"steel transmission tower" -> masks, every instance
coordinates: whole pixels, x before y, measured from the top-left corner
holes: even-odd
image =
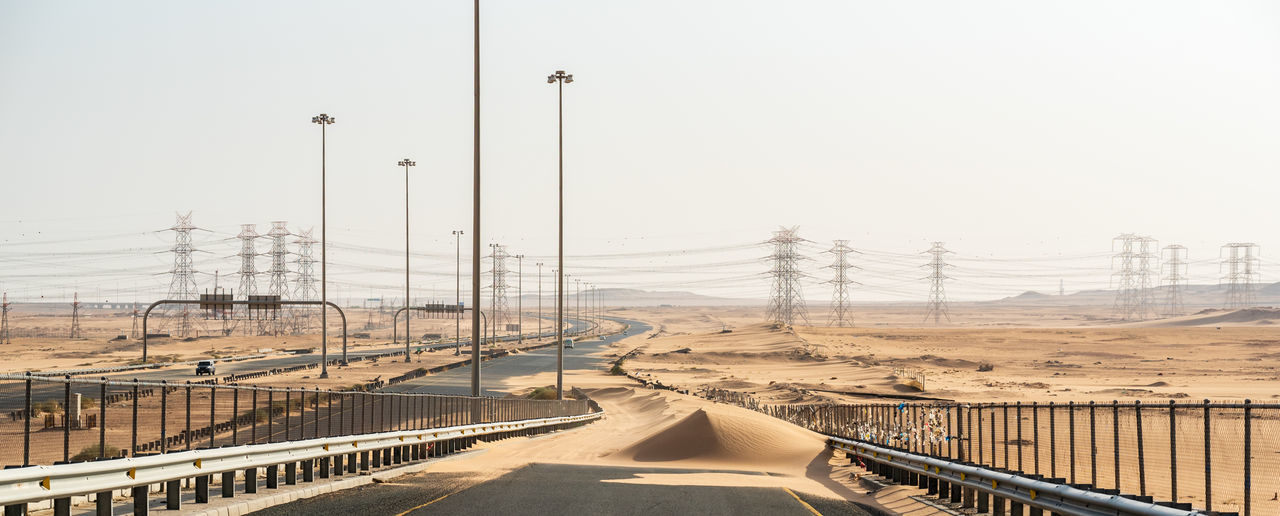
[[[856,252],[848,246],[848,240],[834,240],[834,246],[828,252],[835,256],[833,263],[826,267],[834,270],[834,278],[827,283],[833,284],[833,293],[830,316],[828,322],[828,326],[845,327],[853,326],[853,317],[849,304],[848,286],[859,284],[849,279],[849,270],[859,270],[859,268],[850,264],[848,260],[848,254]]]
[[[1221,278],[1227,282],[1226,308],[1246,308],[1254,305],[1254,285],[1260,281],[1260,249],[1255,243],[1229,243],[1221,247],[1223,256],[1220,269],[1225,269],[1227,273]]]
[[[282,300],[288,299],[287,266],[287,239],[291,234],[285,221],[272,221],[272,228],[267,235],[271,238],[272,245],[270,253],[271,263],[268,273],[270,277],[268,294],[275,296]],[[272,333],[279,336],[284,333],[286,323],[279,310],[275,310],[271,312],[274,319]]]
[[[1113,239],[1113,269],[1119,269],[1111,275],[1117,280],[1117,292],[1113,311],[1116,317],[1125,320],[1140,320],[1148,318],[1156,312],[1154,279],[1158,258],[1155,253],[1158,243],[1151,237],[1132,234],[1123,234]]]
[[[80,323],[80,303],[78,300],[78,292],[73,294],[73,300],[72,307],[73,309],[71,326],[69,338],[73,339],[82,338],[83,336]]]
[[[308,229],[299,232],[294,242],[297,247],[296,253],[298,257],[296,261],[297,267],[295,284],[292,296],[294,300],[316,300],[318,296],[314,274],[314,266],[315,260],[312,247],[317,241],[312,237],[313,229]],[[299,334],[309,327],[310,315],[299,315],[299,313],[311,314],[309,311],[301,311],[291,316],[294,334]]]
[[[772,322],[791,325],[799,320],[808,323],[807,312],[801,288],[800,281],[805,275],[799,268],[799,263],[805,259],[797,250],[798,244],[804,240],[798,236],[798,227],[780,228],[767,243],[773,245],[773,253],[769,258],[772,262],[772,267],[769,273],[773,279],[773,283],[767,317]]]
[[[168,299],[184,300],[192,300],[198,298],[192,255],[195,251],[191,238],[191,232],[197,228],[192,223],[192,212],[185,214],[177,214],[177,222],[168,230],[175,231],[175,243],[172,249],[174,256],[174,264],[171,271],[172,277],[168,293]],[[166,315],[178,317],[179,326],[176,332],[178,337],[184,338],[189,336],[192,330],[191,310],[189,305],[178,305],[177,307],[166,309]]]
[[[9,320],[10,304],[7,299],[7,292],[3,294],[3,300],[0,304],[0,344],[11,344],[11,334]]]
[[[933,242],[931,248],[923,253],[931,255],[930,262],[922,266],[930,270],[930,275],[926,277],[932,282],[925,320],[933,319],[934,324],[940,324],[941,320],[945,319],[950,322],[947,298],[946,299],[944,280],[952,279],[945,275],[945,269],[952,267],[944,261],[945,255],[951,252],[945,248],[943,242]]]
[[[1162,282],[1165,289],[1164,317],[1175,317],[1184,315],[1184,309],[1182,295],[1182,290],[1188,283],[1187,249],[1181,245],[1174,244],[1166,246],[1162,249],[1162,258],[1161,262]]]
[[[506,324],[510,323],[509,308],[506,294],[506,290],[509,286],[506,280],[507,268],[506,261],[509,256],[504,245],[499,244],[491,244],[493,251],[491,256],[493,261],[492,270],[492,294],[491,307],[494,314],[493,327],[493,335],[496,335],[498,328],[506,329]]]
[[[241,260],[241,265],[238,272],[240,276],[239,291],[241,299],[248,300],[250,296],[257,296],[256,279],[257,272],[255,260],[257,255],[255,247],[256,240],[259,236],[256,232],[256,224],[241,224],[241,232],[236,236],[241,242],[241,250],[237,255]],[[248,320],[252,313],[246,305],[245,314],[245,333],[248,334],[251,325]]]

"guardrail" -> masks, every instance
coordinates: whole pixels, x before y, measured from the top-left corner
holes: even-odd
[[[112,514],[112,492],[119,489],[131,489],[135,514],[147,514],[150,484],[164,484],[167,510],[181,509],[181,480],[194,480],[196,504],[208,502],[214,475],[221,475],[222,497],[234,497],[235,473],[242,472],[245,493],[257,492],[259,468],[266,468],[266,486],[271,489],[278,485],[281,463],[285,466],[286,484],[296,483],[296,470],[302,469],[304,482],[313,481],[318,468],[320,478],[353,473],[392,464],[415,461],[464,449],[483,437],[498,439],[562,429],[589,423],[602,416],[603,411],[579,414],[525,419],[516,419],[373,433],[315,438],[275,443],[213,448],[84,463],[29,467],[0,471],[0,505],[5,505],[5,514],[22,514],[28,503],[53,500],[54,515],[69,514],[73,496],[94,495],[98,514]],[[497,402],[507,400],[473,398],[485,409],[511,416]]]
[[[588,403],[582,400],[542,401],[520,399],[358,391],[133,381],[126,382],[98,379],[0,375],[0,414],[11,413],[9,418],[0,420],[0,450],[0,464],[28,465],[97,460],[156,452],[164,453],[195,448],[271,443],[298,439],[416,429],[452,425],[573,415],[589,412]]]
[[[1015,473],[996,471],[979,466],[910,453],[853,440],[832,437],[827,441],[830,447],[844,451],[851,459],[877,474],[896,483],[914,485],[943,500],[961,504],[963,508],[976,508],[978,513],[1022,515],[1024,506],[1032,516],[1042,516],[1045,510],[1055,515],[1072,516],[1130,515],[1137,516],[1190,516],[1206,514],[1188,507],[1170,507],[1156,504],[1149,498],[1127,498],[1116,494],[1090,491],[1063,484],[1060,478],[1056,482],[1021,476]]]
[[[1069,485],[1095,492],[1126,493],[1218,514],[1252,515],[1264,495],[1272,493],[1261,513],[1275,513],[1275,493],[1280,492],[1280,403],[1181,402],[1173,400],[1156,403],[1131,402],[997,403],[914,402],[849,404],[767,405],[746,393],[708,388],[699,395],[756,410],[820,433],[945,460],[966,463],[1030,477],[1057,478]]]

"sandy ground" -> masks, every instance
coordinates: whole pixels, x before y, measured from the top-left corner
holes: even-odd
[[[739,309],[646,309],[621,312],[658,323],[651,339],[615,346],[618,355],[639,348],[639,355],[626,362],[626,370],[690,389],[719,388],[751,393],[771,402],[809,402],[909,395],[968,401],[1044,401],[1138,399],[1166,402],[1170,399],[1263,400],[1275,398],[1280,376],[1274,359],[1280,358],[1280,338],[1272,326],[1252,321],[1225,323],[1218,312],[1158,323],[1054,327],[1038,325],[999,326],[982,324],[953,327],[869,327],[837,328],[805,327],[785,328],[761,322],[758,312]],[[923,391],[905,380],[906,376],[923,377]],[[1197,318],[1212,320],[1212,325],[1194,325]],[[884,319],[899,317],[891,308]]]

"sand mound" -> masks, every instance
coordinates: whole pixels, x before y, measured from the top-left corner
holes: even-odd
[[[1155,324],[1154,326],[1207,326],[1223,324],[1242,324],[1253,323],[1258,324],[1267,323],[1280,318],[1280,309],[1268,307],[1261,307],[1257,308],[1247,308],[1223,312],[1218,310],[1204,310],[1190,317],[1173,320]]]
[[[722,465],[738,464],[756,466],[774,464],[795,466],[806,464],[824,451],[824,443],[820,436],[766,416],[727,407],[708,407],[697,411],[612,455],[613,459],[641,462],[691,462]]]

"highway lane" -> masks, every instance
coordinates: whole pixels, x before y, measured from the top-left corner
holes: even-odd
[[[626,482],[645,474],[677,475],[682,474],[721,473],[760,475],[752,472],[634,467],[540,464],[534,463],[489,481],[480,481],[468,474],[427,472],[399,477],[388,482],[319,496],[277,506],[253,513],[266,516],[309,516],[315,514],[457,515],[528,514],[652,515],[661,514],[811,516],[815,514],[865,516],[873,514],[857,505],[843,500],[821,498],[779,487],[752,487],[644,484]]]
[[[554,345],[536,350],[487,361],[482,364],[481,372],[482,394],[489,396],[502,396],[509,393],[498,384],[509,378],[524,376],[556,370],[556,350]],[[614,321],[629,325],[626,333],[585,341],[575,341],[575,348],[565,350],[565,370],[605,368],[610,360],[590,355],[617,341],[636,334],[645,333],[653,328],[642,321],[608,318]],[[384,392],[407,392],[449,394],[470,394],[470,365],[412,380],[384,388]]]
[[[320,361],[320,352],[270,357],[230,362],[216,362],[217,377],[233,374],[237,374],[316,363]],[[134,379],[157,382],[164,380],[175,383],[208,379],[208,376],[196,376],[194,364],[156,369],[142,369],[117,373],[85,375],[80,377],[96,379],[102,377],[118,381],[130,381]],[[0,413],[22,409],[25,403],[22,381],[0,381]],[[35,381],[32,387],[32,397],[35,402],[48,400],[61,401],[64,397],[64,388],[62,383]],[[389,345],[348,350],[348,356],[353,357],[403,351],[403,344]],[[73,384],[72,392],[95,399],[99,397],[100,387],[93,384]],[[569,331],[578,331],[587,328],[587,321],[566,319]],[[336,346],[331,342],[330,359],[341,358],[340,335]],[[469,394],[469,376],[462,391],[418,391],[463,394]],[[451,348],[455,345],[451,342],[431,345],[438,348]],[[121,392],[128,387],[114,387],[109,392]],[[462,340],[463,346],[470,346],[470,339]],[[469,366],[454,371],[465,371],[469,374]]]

